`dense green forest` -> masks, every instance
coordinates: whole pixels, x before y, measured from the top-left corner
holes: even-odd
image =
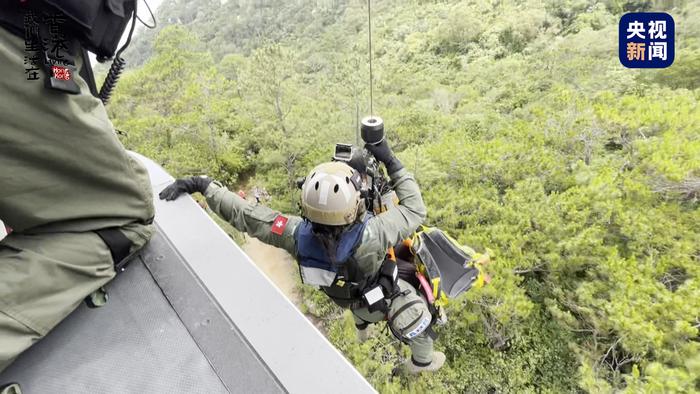
[[[447,354],[447,366],[435,374],[416,377],[392,376],[392,369],[408,355],[385,331],[364,344],[356,344],[353,319],[318,293],[304,289],[304,309],[322,321],[327,335],[380,392],[518,393],[523,392],[700,392],[700,1],[537,0],[379,0],[373,3],[374,112],[384,118],[389,139],[404,164],[417,176],[428,208],[428,224],[442,227],[466,245],[493,252],[492,283],[453,300],[448,309],[449,324],[439,328],[438,348]],[[249,184],[264,185],[272,195],[275,209],[297,213],[299,196],[292,184],[319,162],[329,160],[335,142],[355,142],[358,118],[368,114],[367,2],[358,0],[285,1],[281,0],[166,0],[158,11],[159,29],[141,33],[128,52],[135,65],[124,75],[108,109],[125,145],[156,160],[174,175],[208,174],[235,188]],[[668,11],[676,21],[676,61],[669,69],[627,70],[617,60],[618,18],[627,11]]]

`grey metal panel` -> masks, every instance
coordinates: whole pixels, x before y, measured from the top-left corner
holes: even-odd
[[[39,343],[23,354],[0,375],[0,382],[20,382],[24,393],[174,393],[227,393],[227,390],[177,316],[138,256],[126,271],[108,285],[109,302],[101,308],[89,309],[83,304]]]
[[[292,393],[371,393],[375,391],[355,369],[267,278],[244,253],[208,216],[189,196],[184,196],[173,202],[165,202],[157,199],[157,194],[169,181],[163,170],[153,162],[140,156],[152,175],[156,204],[156,219],[162,230],[213,297],[285,388]]]
[[[285,393],[284,389],[237,328],[221,310],[218,304],[196,278],[165,237],[159,230],[142,254],[142,259],[163,293],[223,383],[231,392],[258,393]]]

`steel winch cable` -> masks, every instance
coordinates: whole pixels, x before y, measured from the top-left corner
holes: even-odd
[[[373,104],[373,71],[372,62],[373,58],[372,47],[371,13],[372,15],[371,4],[371,0],[367,0],[368,12],[368,44],[369,70],[370,110],[370,115],[362,119],[360,129],[362,140],[366,143],[375,145],[380,143],[384,138],[384,127],[383,120],[379,117],[374,117]]]
[[[373,81],[372,58],[372,42],[371,19],[371,0],[367,0],[368,8],[368,38],[369,60],[369,77],[370,99],[370,116],[373,116]]]

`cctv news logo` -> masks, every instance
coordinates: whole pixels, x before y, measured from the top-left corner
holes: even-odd
[[[675,24],[673,18],[668,13],[629,13],[622,16],[619,26],[619,55],[620,61],[626,68],[664,68],[669,66],[674,62],[675,50],[674,42],[675,34]]]

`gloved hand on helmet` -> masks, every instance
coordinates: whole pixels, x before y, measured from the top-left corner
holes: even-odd
[[[365,148],[374,155],[377,160],[383,163],[386,167],[389,175],[393,174],[403,168],[402,164],[399,160],[394,154],[388,144],[387,140],[383,139],[381,142],[375,145],[371,144],[365,144]]]
[[[190,194],[196,192],[204,193],[212,180],[211,178],[204,176],[194,176],[186,178],[178,179],[159,193],[160,199],[171,201],[177,199],[182,194],[186,193]]]

